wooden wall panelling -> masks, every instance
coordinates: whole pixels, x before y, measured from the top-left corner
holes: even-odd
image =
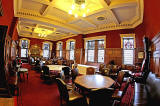
[[[151,67],[150,67],[152,72],[153,72],[159,76],[160,76],[160,33],[158,33],[152,40],[152,44],[151,48],[152,46],[151,51],[152,49],[151,54],[153,54],[151,57]]]
[[[105,63],[107,64],[112,60],[114,60],[115,64],[120,65],[122,64],[122,49],[120,48],[107,48],[105,52]]]
[[[76,49],[75,52],[75,62],[79,64],[81,63],[82,59],[82,52],[81,54],[82,50],[80,49]]]
[[[0,87],[4,87],[6,85],[5,80],[6,80],[5,73],[5,65],[4,67],[5,59],[4,61],[5,55],[4,56],[5,52],[5,39],[8,27],[6,26],[0,26],[0,66],[1,64],[0,69]]]

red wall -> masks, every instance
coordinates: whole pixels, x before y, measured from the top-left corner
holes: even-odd
[[[84,43],[83,38],[94,37],[99,36],[106,35],[106,47],[109,48],[121,48],[121,43],[120,34],[124,34],[135,33],[136,39],[136,46],[139,47],[143,47],[143,39],[142,39],[145,34],[144,31],[144,24],[142,24],[137,27],[133,29],[129,29],[119,30],[108,31],[93,33],[88,34],[84,35],[80,35],[73,37],[61,40],[59,40],[63,42],[63,49],[66,49],[66,41],[69,39],[75,39],[76,41],[76,49],[83,48],[84,48]]]
[[[39,45],[41,49],[42,47],[42,45],[44,41],[48,41],[53,43],[54,46],[54,42],[52,41],[41,39],[31,38],[23,37],[19,37],[19,39],[24,38],[26,38],[30,40],[30,46],[33,45],[37,44],[38,45]]]
[[[8,35],[11,27],[12,20],[14,15],[13,6],[13,0],[2,0],[2,6],[3,12],[3,16],[0,16],[0,25],[4,25],[8,26]]]
[[[144,20],[145,28],[146,36],[148,36],[151,40],[159,31],[160,33],[160,0],[144,0]]]
[[[76,49],[84,48],[83,47],[84,43],[83,42],[83,35],[79,34],[81,35],[79,35],[72,37],[61,40],[58,40],[63,42],[63,48],[65,51],[66,47],[66,41],[69,39],[75,39],[76,41]],[[57,40],[55,44],[58,42]]]
[[[0,16],[0,25],[4,25],[8,26],[8,29],[7,34],[10,36],[12,36],[12,40],[18,40],[18,35],[16,27],[18,20],[18,18],[16,17],[14,17],[13,4],[13,0],[2,0],[2,6],[3,12],[3,16]]]

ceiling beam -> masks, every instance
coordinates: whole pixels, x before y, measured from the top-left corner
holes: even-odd
[[[112,14],[113,20],[114,20],[116,24],[120,24],[119,19],[118,21],[118,17],[116,17],[114,13],[113,13],[111,9],[109,9],[109,7],[107,3],[103,0],[100,0],[100,2],[103,6],[105,10],[106,9],[109,13],[110,11],[111,16]]]
[[[136,6],[137,5],[137,1],[135,0],[122,0],[119,2],[111,2],[111,3],[109,7],[110,9],[117,8],[125,7]]]
[[[44,11],[40,14],[43,16],[45,16],[48,12],[48,11],[54,7],[54,2],[56,1],[50,0],[50,2],[44,10],[41,11]]]
[[[51,5],[49,4],[53,1],[49,2],[51,1],[41,0],[31,0],[31,1],[43,4],[47,5]]]
[[[27,21],[28,21],[41,24],[44,25],[46,25],[57,28],[62,28],[63,26],[63,28],[68,30],[73,33],[77,34],[82,33],[80,29],[75,28],[69,25],[67,25],[64,23],[58,22],[55,20],[50,19],[41,17],[37,17],[25,15],[20,15],[22,14],[18,15],[17,13],[17,17],[20,17]]]

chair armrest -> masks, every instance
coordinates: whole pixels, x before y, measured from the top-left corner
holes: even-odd
[[[67,84],[67,90],[69,91],[73,89],[73,87],[72,86]]]

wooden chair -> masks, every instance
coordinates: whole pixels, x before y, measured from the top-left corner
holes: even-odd
[[[114,86],[115,89],[120,88],[121,88],[121,84],[122,84],[124,78],[125,72],[121,71],[118,73],[118,76],[116,80],[116,81],[113,86]]]
[[[67,78],[71,77],[70,76],[70,71],[71,71],[70,67],[63,67],[62,69],[64,73],[64,77]]]
[[[68,91],[67,89],[67,85],[66,84],[62,79],[58,78],[56,78],[56,80],[58,88],[60,95],[60,102],[61,106],[63,105],[72,106],[77,106],[75,105],[81,106],[85,106],[87,104],[86,100],[82,95],[77,92],[73,90]]]
[[[71,71],[72,83],[74,83],[74,81],[79,74],[78,69],[79,68],[73,68]]]
[[[113,91],[112,89],[102,88],[98,89],[96,89],[91,91],[87,96],[87,99],[89,103],[88,102],[89,106],[112,106],[112,100],[111,102]]]
[[[58,61],[57,59],[57,64],[60,65],[62,65],[62,61],[59,59]]]
[[[50,72],[49,67],[45,66],[42,66],[42,70],[43,70],[42,74],[42,78],[46,81],[50,81],[56,77],[56,75],[50,74]]]
[[[100,64],[99,67],[99,72],[97,73],[104,75],[105,75],[105,64]]]
[[[120,89],[115,90],[112,96],[112,99],[115,100],[119,100],[117,101],[121,102],[121,100],[125,94],[129,85],[130,81],[129,78],[126,83],[124,88],[122,89],[124,90],[118,90]]]
[[[95,74],[95,69],[92,67],[88,67],[86,73],[86,75],[91,75]]]

